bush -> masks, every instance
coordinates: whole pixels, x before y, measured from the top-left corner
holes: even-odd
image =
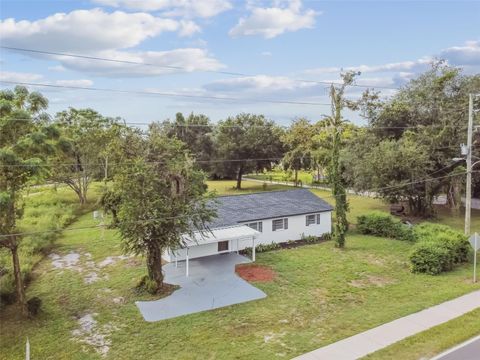
[[[36,316],[40,311],[42,302],[40,298],[36,297],[33,297],[27,301],[27,305],[28,311],[31,316]]]
[[[444,271],[450,271],[453,267],[453,260],[452,255],[448,248],[437,242],[425,241],[417,244],[410,255],[411,269],[413,273],[424,273],[432,275],[436,275]]]
[[[414,233],[419,242],[414,246],[410,255],[411,269],[413,273],[425,273],[435,275],[445,271],[450,271],[458,264],[467,262],[470,250],[469,243],[464,235],[447,226],[437,224],[425,223],[415,227]]]
[[[255,247],[256,249],[256,253],[260,253],[275,250],[281,248],[280,244],[271,242],[273,243],[269,244],[260,244]],[[252,248],[250,247],[248,247],[243,250],[243,252],[248,256],[252,256]]]
[[[301,239],[302,240],[306,243],[315,243],[320,241],[320,238],[312,235],[305,236],[303,233]]]
[[[372,212],[368,214],[359,216],[357,218],[357,229],[360,233],[364,234],[410,241],[414,241],[415,237],[412,228],[411,228],[404,224],[399,220],[386,213],[376,211],[378,212]]]
[[[146,275],[141,278],[136,287],[136,289],[139,293],[146,292],[153,295],[157,293],[158,289],[157,284],[154,280],[152,280]]]

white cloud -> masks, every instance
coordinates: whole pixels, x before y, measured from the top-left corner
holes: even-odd
[[[226,79],[215,81],[205,85],[204,88],[210,91],[240,92],[245,91],[250,91],[263,92],[287,91],[297,90],[300,88],[310,88],[314,86],[314,83],[306,82],[299,82],[287,77],[277,76],[257,75],[255,76],[250,76]]]
[[[450,63],[454,65],[469,65],[480,66],[480,41],[468,41],[462,46],[456,46],[445,49],[440,53],[440,57],[446,59]]]
[[[78,79],[76,80],[59,80],[55,81],[56,86],[57,85],[64,86],[83,87],[89,87],[93,85],[93,81],[86,79]]]
[[[42,74],[28,73],[13,72],[5,71],[0,71],[0,80],[6,81],[17,82],[28,82],[37,81],[43,78]]]
[[[421,70],[426,68],[430,64],[433,59],[429,57],[425,57],[414,61],[408,61],[392,63],[388,63],[379,65],[363,65],[344,67],[322,67],[318,68],[308,69],[303,72],[306,74],[315,75],[330,74],[335,73],[337,74],[343,71],[359,71],[363,74],[364,73],[376,73],[391,72],[406,71]]]
[[[121,60],[121,61],[145,63],[150,65],[143,65],[82,59],[62,56],[53,57],[62,62],[64,67],[94,75],[117,77],[135,77],[159,75],[185,71],[187,72],[219,70],[225,66],[209,54],[207,50],[198,48],[182,48],[168,51],[121,51],[111,50],[99,52],[96,55],[103,58]]]
[[[162,15],[169,16],[196,17],[207,18],[215,16],[232,8],[230,1],[224,0],[140,0],[94,0],[92,1],[98,4],[113,7],[120,7],[132,10],[137,10],[149,12],[163,11]]]
[[[39,83],[52,85],[70,86],[89,87],[93,85],[93,81],[86,79],[62,79],[53,81],[49,80],[46,80],[42,74],[18,72],[0,71],[0,80],[18,83]]]
[[[250,6],[250,13],[248,17],[242,17],[236,25],[231,29],[229,33],[232,37],[252,35],[259,35],[269,39],[277,36],[286,32],[293,32],[302,29],[308,28],[313,28],[315,21],[315,17],[320,14],[311,9],[303,10],[301,0],[291,0],[286,2],[281,2],[277,1],[273,7],[260,7]]]
[[[184,20],[180,21],[152,16],[146,13],[127,13],[119,11],[109,13],[99,9],[77,10],[68,13],[58,13],[36,21],[23,20],[19,21],[10,18],[0,21],[0,37],[3,45],[8,46],[22,47],[40,49],[48,51],[55,51],[88,53],[108,49],[121,49],[133,47],[145,40],[166,32],[177,32],[182,36],[188,36],[200,30],[193,22]]]
[[[54,66],[50,66],[49,65],[48,70],[56,72],[62,72],[66,71],[66,68],[61,65],[56,65]]]
[[[260,54],[263,56],[268,57],[272,56],[272,53],[268,51],[264,51]]]
[[[196,48],[183,48],[166,51],[138,51],[131,49],[146,40],[167,31],[176,32],[181,36],[187,36],[201,30],[193,21],[161,18],[144,13],[127,13],[119,11],[109,13],[99,9],[77,10],[67,14],[55,14],[36,21],[8,19],[0,22],[0,37],[3,45],[39,49],[47,51],[77,54],[94,57],[150,64],[154,66],[138,65],[56,55],[27,54],[36,58],[44,58],[57,61],[61,64],[48,68],[53,71],[62,71],[70,69],[101,76],[148,76],[183,71],[179,69],[169,69],[165,67],[183,67],[188,71],[201,71],[218,70],[225,67],[204,49]]]

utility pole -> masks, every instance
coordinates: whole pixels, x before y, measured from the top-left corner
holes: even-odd
[[[472,148],[473,126],[473,94],[469,94],[469,105],[468,124],[467,147],[467,156],[466,161],[467,173],[466,188],[465,211],[465,235],[470,236],[471,212],[471,196],[472,174]]]

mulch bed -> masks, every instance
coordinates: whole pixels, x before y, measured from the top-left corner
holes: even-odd
[[[252,264],[242,264],[236,266],[236,273],[243,279],[250,282],[269,282],[276,278],[276,274],[270,267],[262,265]]]

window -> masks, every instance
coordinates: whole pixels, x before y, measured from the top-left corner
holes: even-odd
[[[229,249],[229,241],[222,241],[218,242],[218,252],[228,251]]]
[[[315,220],[315,215],[307,215],[306,218],[306,226],[309,226],[315,224],[316,218]]]
[[[263,223],[261,222],[254,222],[252,223],[248,223],[247,226],[249,226],[251,228],[260,232],[263,232]]]
[[[308,226],[316,224],[320,224],[320,214],[312,214],[310,215],[306,215],[306,226]]]
[[[288,228],[288,218],[285,218],[281,219],[276,219],[272,221],[272,231],[283,230],[289,229]]]

